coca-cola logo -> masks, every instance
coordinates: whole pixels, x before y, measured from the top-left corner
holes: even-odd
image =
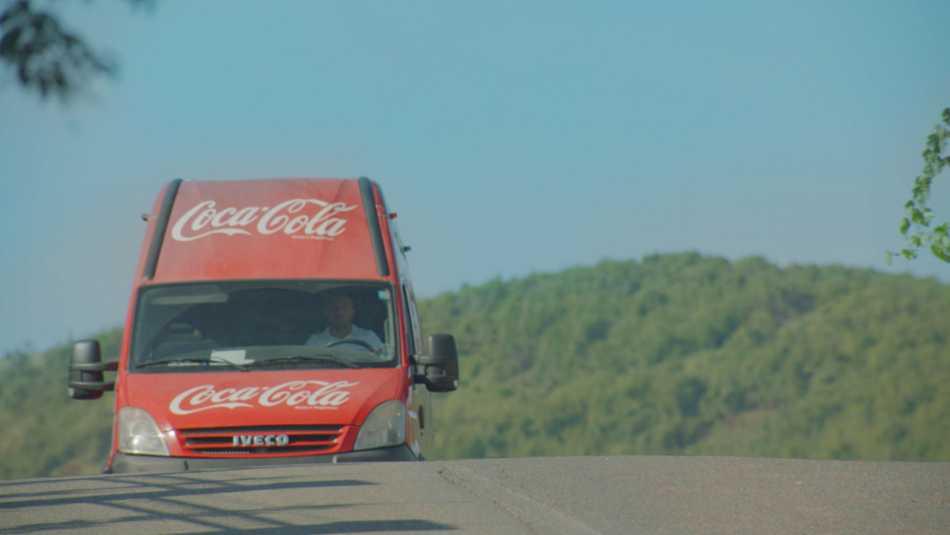
[[[170,412],[179,415],[186,415],[216,409],[237,409],[258,406],[267,408],[282,405],[302,409],[334,409],[344,404],[351,396],[349,389],[357,385],[357,382],[340,381],[332,382],[313,380],[296,380],[269,387],[250,386],[217,390],[214,385],[207,384],[194,387],[180,393],[169,404]]]
[[[290,199],[271,206],[217,207],[216,201],[210,200],[200,202],[182,215],[172,226],[172,238],[178,241],[191,241],[217,234],[232,236],[239,235],[251,235],[254,230],[261,235],[272,235],[280,233],[296,238],[331,239],[341,235],[346,229],[347,219],[340,215],[355,209],[358,205],[350,205],[340,202],[329,202],[312,198],[300,199]]]

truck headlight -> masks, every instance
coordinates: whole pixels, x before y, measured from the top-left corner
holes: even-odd
[[[383,403],[376,407],[365,420],[358,434],[354,450],[361,450],[398,445],[405,442],[406,415],[406,409],[403,403],[397,400],[391,400]]]
[[[118,448],[122,453],[168,456],[169,452],[163,436],[153,418],[144,410],[132,407],[126,407],[121,409],[118,415]]]

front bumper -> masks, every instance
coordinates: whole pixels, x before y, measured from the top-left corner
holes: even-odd
[[[264,466],[366,462],[407,461],[418,461],[423,459],[415,456],[406,445],[330,455],[290,457],[252,458],[245,457],[227,458],[199,458],[134,455],[118,453],[114,456],[110,465],[105,468],[104,473],[178,472],[200,470],[235,469]]]

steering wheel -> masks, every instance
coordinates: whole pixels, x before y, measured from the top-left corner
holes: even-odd
[[[344,344],[352,344],[361,346],[372,352],[376,351],[374,347],[368,343],[362,340],[356,339],[343,339],[345,340],[340,340],[329,343],[326,347],[335,347]]]

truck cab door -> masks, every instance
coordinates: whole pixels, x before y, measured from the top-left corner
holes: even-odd
[[[432,439],[431,394],[425,385],[412,381],[410,400],[407,407],[410,423],[409,435],[407,441],[410,447],[417,456],[422,457],[431,446]],[[406,322],[406,334],[408,341],[411,365],[409,373],[414,373],[414,356],[424,351],[423,342],[418,315],[415,305],[414,295],[411,288],[408,284],[403,284],[402,288],[404,311]]]

